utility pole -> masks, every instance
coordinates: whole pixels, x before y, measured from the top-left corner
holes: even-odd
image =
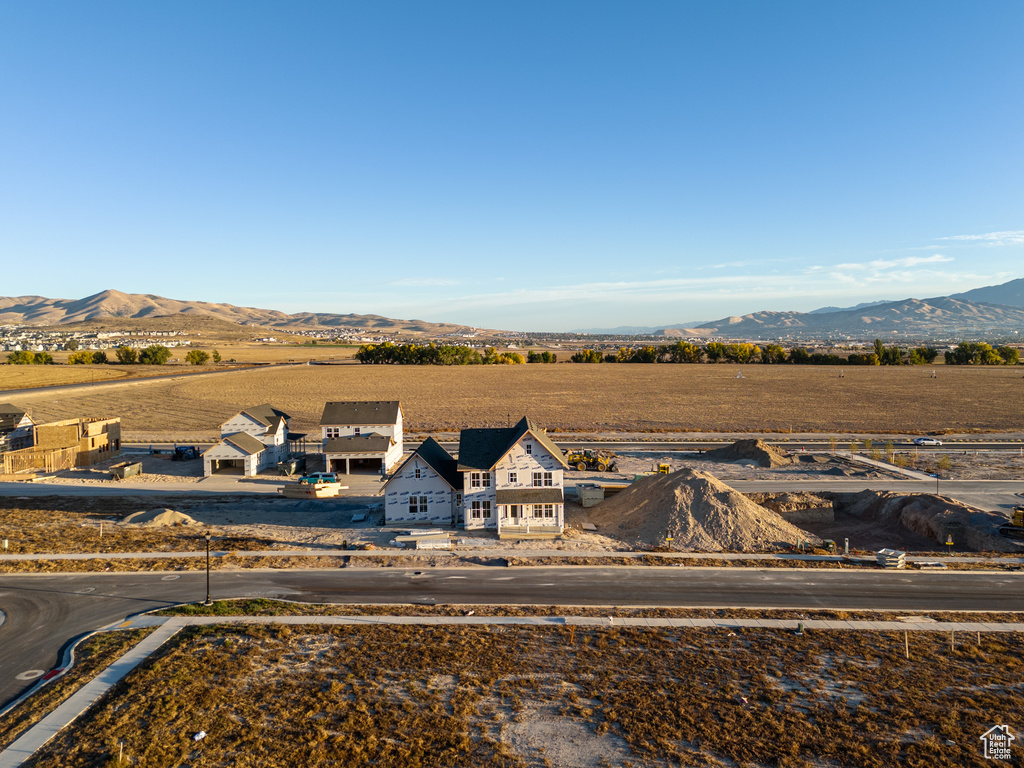
[[[205,606],[211,606],[212,604],[210,588],[210,549],[211,535],[208,531],[205,535],[206,549],[206,599],[204,603]]]

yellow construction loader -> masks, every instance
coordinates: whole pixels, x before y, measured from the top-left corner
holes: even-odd
[[[1024,540],[1024,505],[1017,505],[1012,511],[1009,523],[1000,526],[999,533],[1003,536],[1017,540]]]

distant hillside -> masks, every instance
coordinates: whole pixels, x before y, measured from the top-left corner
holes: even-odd
[[[97,324],[117,319],[147,320],[191,317],[213,319],[234,325],[252,325],[294,330],[320,328],[356,328],[381,333],[439,335],[471,330],[466,326],[417,320],[398,320],[376,315],[314,313],[308,312],[289,314],[280,311],[205,302],[176,300],[148,294],[129,294],[114,290],[108,290],[79,300],[51,299],[39,296],[0,297],[0,324],[24,324],[38,326],[55,326],[76,323]]]
[[[979,288],[952,295],[951,298],[967,301],[995,304],[1024,308],[1024,278],[1019,278],[1000,285]]]
[[[851,307],[847,307],[843,308],[839,307],[829,306],[811,310],[810,314],[822,314],[857,310],[861,310],[866,308],[873,307],[883,304],[890,303],[883,300],[882,301],[864,302]]]
[[[573,329],[571,333],[581,333],[599,335],[665,335],[665,331],[680,331],[697,327],[707,322],[702,320],[685,323],[677,323],[672,325],[654,326],[620,326],[612,328],[599,328]]]
[[[953,337],[984,337],[1024,331],[1024,309],[958,300],[948,296],[922,300],[912,299],[881,304],[862,309],[820,313],[778,312],[758,312],[739,317],[730,317],[700,326],[716,335],[747,338],[809,337],[820,338],[864,338],[872,336],[898,336],[918,338]]]

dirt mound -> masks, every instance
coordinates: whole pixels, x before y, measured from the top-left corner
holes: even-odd
[[[194,519],[187,515],[168,508],[150,510],[137,512],[126,517],[122,522],[127,524],[142,525],[152,527],[160,527],[178,525],[193,525],[198,524]]]
[[[666,546],[682,551],[754,551],[773,550],[805,540],[814,540],[813,536],[786,522],[778,514],[758,505],[707,473],[684,469],[671,474],[651,476],[638,481],[611,498],[590,509],[590,519],[604,531],[633,545]],[[670,530],[674,540],[670,542],[665,539]]]
[[[735,442],[729,446],[705,452],[703,458],[719,461],[753,461],[762,467],[777,467],[792,463],[793,459],[789,454],[758,439],[744,439]]]
[[[903,495],[892,492],[866,490],[857,494],[833,494],[835,510],[875,523],[878,527],[895,531],[906,529],[932,540],[942,548],[950,535],[957,547],[977,551],[1020,552],[1022,547],[998,533],[999,526],[1007,520],[1004,516],[971,508],[957,501],[932,494],[915,494]]]

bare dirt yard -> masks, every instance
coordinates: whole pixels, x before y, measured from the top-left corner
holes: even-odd
[[[888,767],[894,765],[985,766],[978,738],[995,724],[1012,721],[1024,703],[1019,635],[959,636],[953,648],[944,633],[914,633],[910,638],[910,659],[905,658],[902,632],[814,632],[799,636],[784,631],[539,627],[362,627],[212,626],[185,630],[37,754],[27,765],[68,767],[116,764],[121,746],[127,763],[151,766],[285,766],[372,765],[397,768],[454,766],[550,767],[751,765]]]
[[[33,394],[14,399],[15,404],[30,407],[37,421],[85,415],[120,415],[127,435],[150,439],[149,435],[213,437],[219,424],[245,406],[269,402],[291,414],[296,432],[315,431],[326,400],[402,400],[407,433],[454,431],[466,426],[503,426],[525,413],[547,430],[581,432],[841,432],[908,433],[1024,430],[1024,410],[1020,407],[1024,382],[1020,368],[939,367],[936,379],[925,366],[847,368],[842,379],[834,367],[744,365],[744,378],[735,378],[739,365],[543,365],[442,367],[420,366],[371,366],[344,364],[242,370],[220,375],[117,385],[88,391]]]

